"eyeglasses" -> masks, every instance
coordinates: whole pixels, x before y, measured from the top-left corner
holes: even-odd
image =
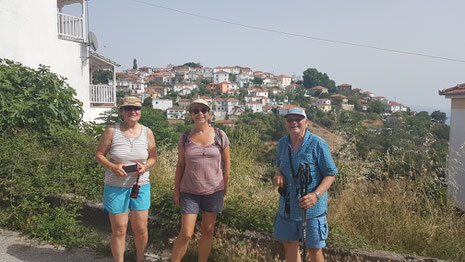
[[[122,108],[124,109],[122,110],[127,111],[137,111],[141,110],[141,107],[133,106],[127,106]]]
[[[303,117],[286,117],[286,122],[291,123],[295,121],[295,122],[299,122],[303,120],[305,118]]]
[[[200,109],[200,110],[197,108],[196,108],[191,111],[195,114],[199,114],[197,113],[202,112],[204,114],[205,114],[210,111],[208,110],[210,109],[204,108]]]

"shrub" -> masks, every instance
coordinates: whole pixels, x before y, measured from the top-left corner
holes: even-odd
[[[73,97],[77,93],[65,82],[65,78],[58,76],[50,71],[48,67],[42,65],[36,70],[6,59],[0,59],[0,131],[8,131],[22,128],[26,128],[48,133],[57,126],[68,128],[74,128],[78,127],[83,112],[81,106],[81,102]]]
[[[24,130],[17,130],[15,137],[4,133],[0,137],[0,188],[1,206],[0,225],[22,230],[41,239],[72,246],[81,243],[85,238],[86,231],[78,221],[79,216],[77,203],[68,203],[60,208],[53,205],[58,197],[66,193],[71,193],[84,196],[89,199],[101,198],[103,186],[103,169],[99,167],[93,158],[96,140],[69,130],[54,131],[53,139],[42,134]]]

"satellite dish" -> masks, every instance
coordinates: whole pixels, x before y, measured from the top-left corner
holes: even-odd
[[[88,37],[89,45],[93,51],[96,51],[98,48],[98,41],[96,35],[92,32],[91,31],[88,33]]]

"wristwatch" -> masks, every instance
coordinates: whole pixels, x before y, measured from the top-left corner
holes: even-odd
[[[315,194],[318,200],[321,198],[319,197],[321,197],[319,192],[318,191],[314,191]]]

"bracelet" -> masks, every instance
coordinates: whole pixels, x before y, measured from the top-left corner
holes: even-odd
[[[315,194],[317,198],[318,201],[320,198],[321,197],[319,192],[318,191],[314,191]]]

